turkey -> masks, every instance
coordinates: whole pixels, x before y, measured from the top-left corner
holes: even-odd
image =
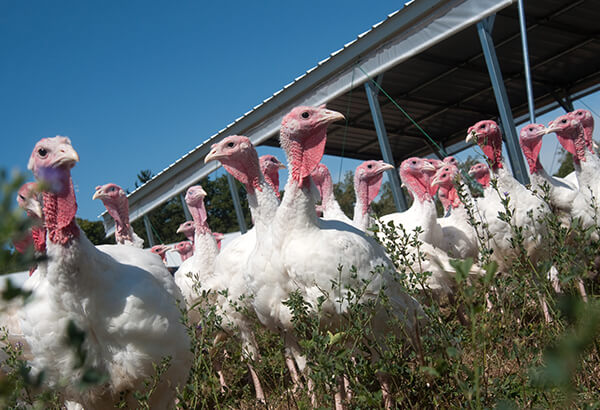
[[[38,196],[37,183],[33,182],[29,182],[20,187],[17,194],[17,202],[20,208],[25,210],[32,223],[31,227],[24,237],[13,240],[13,244],[16,250],[20,253],[25,253],[29,246],[33,246],[35,256],[39,258],[45,254],[45,239],[46,233],[43,224],[42,206]],[[35,269],[34,265],[30,270],[30,277]]]
[[[186,382],[191,362],[190,343],[186,329],[180,322],[180,313],[175,299],[154,276],[136,266],[122,264],[92,245],[75,221],[77,206],[70,170],[79,159],[68,138],[58,137],[41,139],[35,146],[28,165],[38,180],[42,180],[47,189],[43,194],[43,213],[47,235],[46,244],[48,257],[46,270],[35,272],[41,277],[33,299],[20,311],[21,327],[34,357],[30,363],[33,374],[45,371],[44,383],[60,390],[64,399],[74,401],[86,408],[112,408],[123,391],[127,407],[133,408],[137,405],[130,391],[145,389],[144,381],[156,373],[153,366],[169,355],[170,365],[163,375],[149,403],[152,408],[166,408],[174,406],[175,388]],[[78,366],[74,350],[63,341],[69,322],[85,332],[83,347],[86,353],[83,366]],[[106,383],[81,390],[78,386],[86,368],[92,368],[108,377]]]
[[[175,244],[174,248],[180,255],[182,262],[186,260],[193,255],[193,250],[194,250],[192,242],[188,241],[182,241],[176,244]]]
[[[375,219],[370,214],[370,205],[378,195],[382,182],[383,176],[383,172],[394,169],[394,166],[381,161],[371,160],[364,162],[357,166],[354,176],[354,186],[356,198],[352,223],[356,228],[366,232],[368,228],[373,227],[376,223]]]
[[[262,172],[266,182],[270,185],[276,194],[278,198],[280,197],[279,186],[279,171],[286,168],[275,156],[267,154],[260,157],[259,160],[260,168]]]
[[[159,244],[151,247],[150,252],[159,256],[164,264],[168,263],[167,262],[166,257],[167,252],[172,248],[168,246],[163,244]]]
[[[402,226],[406,234],[411,234],[417,227],[421,227],[421,232],[418,237],[420,241],[437,246],[443,243],[443,235],[442,230],[438,223],[436,218],[421,218],[422,215],[437,215],[437,211],[433,196],[437,190],[437,186],[431,186],[431,180],[436,171],[436,167],[431,163],[438,160],[430,160],[413,157],[403,161],[399,171],[400,177],[405,187],[409,179],[412,184],[412,189],[408,189],[414,200],[410,208],[403,212],[398,212],[386,215],[380,218],[381,225],[388,225],[391,223],[397,228]],[[380,232],[384,231],[380,228]]]
[[[100,199],[115,222],[115,240],[117,244],[125,244],[139,248],[143,248],[144,242],[134,231],[129,221],[129,206],[127,196],[124,190],[119,186],[113,183],[109,183],[104,185],[95,187],[97,188],[92,198],[93,200]]]
[[[489,227],[492,237],[495,259],[499,263],[500,271],[508,270],[512,260],[516,256],[515,251],[511,246],[512,229],[508,224],[498,218],[498,212],[503,212],[504,208],[501,202],[501,195],[510,199],[510,207],[514,209],[513,223],[517,226],[523,228],[524,246],[528,255],[535,264],[547,254],[542,240],[546,233],[546,227],[542,217],[551,211],[545,202],[530,191],[516,180],[504,167],[502,155],[502,137],[498,126],[493,120],[483,120],[469,128],[466,141],[471,142],[475,141],[482,149],[490,164],[491,170],[491,179],[497,180],[497,191],[493,188],[484,191],[484,197],[478,199],[477,203]]]
[[[482,120],[470,127],[465,142],[475,142],[480,146],[487,158],[490,165],[492,183],[496,182],[496,188],[490,187],[484,190],[484,196],[477,199],[476,205],[482,216],[483,221],[487,223],[492,247],[494,251],[492,257],[498,264],[500,272],[507,272],[515,259],[519,257],[519,252],[512,243],[513,235],[513,229],[508,223],[500,219],[499,213],[505,212],[505,207],[502,202],[503,198],[509,200],[509,208],[515,210],[512,214],[511,224],[522,229],[523,247],[534,266],[545,259],[548,255],[548,251],[545,246],[543,240],[547,233],[545,217],[551,210],[545,202],[530,191],[513,177],[504,167],[502,155],[502,138],[499,126],[493,120]],[[544,296],[540,296],[540,301],[545,320],[549,322],[550,318]],[[537,274],[533,280],[539,280]]]
[[[193,244],[195,232],[194,223],[193,221],[185,221],[184,223],[180,224],[180,225],[177,230],[176,233],[182,233],[187,239],[189,241]]]
[[[324,297],[322,321],[322,326],[333,330],[347,313],[348,300],[339,301],[326,291],[331,289],[332,281],[338,281],[342,295],[351,288],[356,289],[365,287],[363,280],[370,281],[360,301],[374,303],[376,310],[372,322],[374,334],[381,336],[391,331],[402,337],[408,335],[415,343],[417,338],[416,324],[424,314],[418,302],[404,292],[396,280],[393,265],[382,248],[376,241],[357,229],[340,221],[322,220],[317,217],[311,187],[310,175],[317,166],[323,155],[327,125],[344,117],[340,114],[323,107],[299,107],[295,108],[283,118],[280,133],[280,143],[287,155],[289,175],[284,197],[273,218],[265,220],[257,219],[257,243],[248,261],[247,284],[254,297],[253,305],[260,321],[271,330],[283,332],[285,345],[291,349],[301,370],[306,369],[306,359],[302,356],[294,334],[291,311],[284,303],[294,291],[299,292],[314,313],[318,298]],[[272,210],[272,196],[257,195],[256,205],[259,211],[265,209]],[[386,407],[392,406],[388,383],[383,375],[378,375],[382,384]],[[379,291],[384,291],[390,300],[386,310],[377,303]],[[404,326],[388,327],[389,314],[399,319]],[[350,273],[350,266],[355,267],[355,273]]]
[[[458,194],[455,182],[460,176],[457,166],[449,165],[440,168],[436,173],[431,183],[438,186],[438,196],[443,206],[446,216],[437,220],[442,229],[444,240],[441,249],[453,257],[462,259],[471,258],[475,260],[478,256],[478,249],[477,234],[475,230],[468,222],[469,218],[467,211]]]
[[[214,236],[216,243],[217,241],[217,246],[220,252],[222,242],[225,237],[226,236],[222,233],[218,232],[213,232],[213,238]]]
[[[489,191],[491,177],[489,168],[486,164],[479,162],[472,166],[469,170],[468,174],[478,182],[484,189]],[[485,191],[484,194],[485,197]]]
[[[592,203],[598,204],[598,198],[600,198],[600,181],[598,178],[600,171],[600,159],[590,148],[590,144],[586,141],[585,130],[581,121],[571,114],[567,114],[559,117],[548,124],[547,133],[555,132],[561,145],[566,150],[573,155],[573,161],[578,182],[579,190],[573,201],[572,206],[571,214],[573,218],[580,218],[584,228],[595,227],[598,216],[595,208]],[[598,237],[597,232],[593,232],[593,236],[596,241]]]
[[[225,169],[245,187],[254,225],[252,229],[229,244],[218,257],[216,262],[214,279],[208,283],[212,289],[227,289],[227,297],[220,295],[218,301],[224,320],[224,324],[228,324],[230,332],[237,330],[241,339],[244,354],[251,359],[248,364],[255,387],[256,395],[259,400],[264,400],[264,394],[256,373],[251,365],[251,361],[258,359],[258,348],[251,327],[251,323],[244,314],[243,310],[252,309],[251,301],[248,294],[245,275],[247,261],[256,244],[259,233],[271,221],[280,203],[277,196],[278,186],[273,182],[279,180],[272,175],[279,170],[281,166],[265,168],[265,161],[260,165],[256,151],[249,139],[243,136],[229,136],[213,146],[204,162],[219,160]],[[261,169],[271,170],[270,181],[264,177]],[[241,312],[236,305],[242,308]]]
[[[334,195],[334,189],[331,175],[327,167],[323,164],[318,164],[311,174],[312,179],[319,192],[321,200],[321,204],[322,218],[325,220],[337,220],[353,226],[353,222],[342,210]]]
[[[543,193],[543,188],[546,184],[549,189],[548,193],[550,205],[561,215],[561,220],[567,224],[570,217],[573,200],[577,194],[577,188],[563,179],[549,175],[543,167],[539,158],[539,153],[541,149],[543,136],[546,135],[546,127],[541,124],[528,124],[521,129],[519,139],[520,144],[525,157],[528,163],[531,177],[532,187],[537,190],[541,197]]]
[[[202,289],[206,289],[206,282],[214,273],[214,266],[216,257],[219,251],[214,237],[207,222],[207,212],[204,204],[204,200],[206,193],[201,186],[197,185],[189,188],[186,193],[185,200],[194,222],[195,233],[193,255],[182,263],[174,275],[175,282],[181,291],[185,299],[188,310],[189,319],[193,323],[198,323],[201,319],[199,311],[193,307],[201,301]]]

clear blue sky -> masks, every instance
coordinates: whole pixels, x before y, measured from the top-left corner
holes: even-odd
[[[402,2],[386,1],[225,2],[112,0],[100,1],[0,1],[0,130],[4,144],[0,157],[2,167],[25,171],[31,149],[39,138],[60,134],[70,137],[81,158],[73,173],[78,196],[79,216],[94,220],[103,210],[102,203],[90,200],[95,186],[109,181],[132,189],[138,170],[148,168],[156,173],[345,44],[401,6]],[[339,171],[339,159],[328,159],[335,179]],[[356,167],[356,162],[345,159],[345,167]],[[260,154],[271,150],[261,147]]]

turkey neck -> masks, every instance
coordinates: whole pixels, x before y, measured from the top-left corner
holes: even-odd
[[[74,239],[78,238],[80,231],[76,224],[75,217],[77,209],[77,205],[72,180],[70,176],[70,172],[66,170],[58,170],[62,175],[61,182],[62,188],[59,193],[49,192],[43,192],[44,220],[49,242],[60,245],[67,245]]]
[[[251,214],[257,234],[257,236],[266,234],[279,206],[279,200],[270,183],[260,174],[259,175],[257,186],[252,189],[247,189],[247,199]]]
[[[216,241],[209,226],[208,227],[206,210],[202,198],[199,204],[194,205],[188,204],[188,208],[194,222],[195,231],[194,234],[194,251],[193,256],[201,257],[203,261],[209,265],[212,265],[219,251]]]
[[[371,225],[372,219],[369,214],[371,203],[378,194],[382,180],[382,175],[378,175],[375,180],[371,181],[355,178],[355,193],[356,199],[353,217],[353,222],[356,227],[364,231]]]
[[[278,199],[280,198],[279,187],[279,173],[277,169],[275,172],[271,173],[265,173],[263,174],[265,182],[270,186],[277,197]]]
[[[116,228],[115,237],[117,243],[123,243],[127,240],[132,241],[131,228],[129,222],[129,212],[127,199],[124,201],[119,201],[115,202],[109,201],[103,201],[108,213],[112,216],[115,221]]]

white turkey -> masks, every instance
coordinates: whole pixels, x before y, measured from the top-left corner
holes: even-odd
[[[64,399],[72,400],[87,408],[111,408],[120,398],[119,392],[124,392],[127,405],[133,409],[136,402],[129,391],[144,390],[144,381],[156,373],[153,365],[170,356],[170,363],[150,401],[152,408],[166,408],[174,406],[175,388],[186,382],[191,362],[190,344],[186,329],[180,322],[180,313],[175,299],[153,275],[138,267],[122,264],[92,245],[75,221],[77,206],[70,171],[79,158],[67,137],[42,138],[36,145],[29,160],[29,166],[38,180],[44,181],[47,191],[43,193],[43,207],[44,221],[47,232],[47,269],[34,273],[41,277],[34,297],[21,311],[21,327],[32,351],[33,359],[30,363],[33,373],[45,372],[44,383],[60,389]],[[73,349],[64,342],[68,323],[73,323],[86,334],[82,347],[86,353],[82,368],[77,365],[77,358]],[[85,368],[93,368],[107,376],[107,382],[82,391],[78,386]]]
[[[334,193],[334,187],[331,175],[326,165],[321,163],[311,172],[311,177],[319,192],[321,200],[321,204],[322,218],[325,220],[336,220],[341,221],[350,225],[353,225],[352,220],[344,213],[336,199]]]
[[[456,185],[460,177],[457,166],[452,165],[441,167],[436,173],[431,183],[438,186],[438,197],[442,204],[446,216],[436,219],[442,228],[444,240],[441,248],[451,256],[457,258],[463,259],[468,258],[477,259],[479,250],[476,231],[470,223],[466,208],[459,196]]]
[[[123,244],[143,248],[144,242],[134,231],[129,221],[129,205],[126,193],[121,187],[113,183],[109,183],[104,185],[95,187],[97,188],[92,198],[93,200],[100,199],[115,222],[115,240],[117,244]]]
[[[578,188],[561,178],[551,176],[546,172],[539,159],[539,155],[542,145],[542,139],[546,132],[546,127],[541,124],[528,124],[521,129],[519,138],[519,142],[529,167],[531,178],[532,187],[537,190],[539,196],[543,196],[543,188],[547,186],[550,205],[559,212],[563,221],[567,222],[570,217],[573,200],[577,194]]]
[[[216,262],[214,278],[208,283],[212,289],[227,290],[227,296],[220,295],[217,300],[218,305],[230,332],[237,331],[242,342],[243,353],[251,359],[248,364],[254,384],[257,398],[264,401],[264,394],[257,375],[250,363],[259,357],[258,347],[251,327],[252,323],[246,316],[244,310],[252,309],[251,299],[247,289],[246,276],[246,267],[249,256],[256,245],[258,234],[272,219],[279,205],[278,194],[278,173],[282,166],[270,159],[259,162],[255,148],[247,137],[233,135],[213,145],[204,162],[219,160],[227,171],[244,185],[254,225],[252,229],[225,247]],[[268,179],[264,176],[262,170],[270,174]]]
[[[505,169],[502,156],[502,137],[499,126],[492,120],[482,120],[470,127],[465,142],[474,142],[478,144],[487,158],[490,165],[491,177],[491,185],[497,184],[484,190],[484,196],[477,199],[476,204],[481,213],[482,219],[488,226],[489,239],[493,250],[492,257],[498,264],[500,273],[508,271],[520,252],[513,244],[514,232],[511,224],[522,230],[522,245],[533,266],[547,258],[548,250],[543,240],[547,234],[547,228],[545,217],[551,211],[547,204],[519,182]],[[510,224],[500,218],[500,213],[505,212],[505,207],[501,201],[509,199],[508,207],[514,210],[511,217]],[[549,322],[550,318],[544,296],[540,294],[540,301],[545,320]],[[534,280],[538,280],[544,275],[534,272]]]
[[[283,118],[280,133],[280,143],[287,155],[289,175],[283,200],[272,219],[257,225],[257,245],[249,259],[248,286],[254,296],[253,305],[260,321],[273,331],[282,331],[287,346],[291,348],[302,371],[306,368],[306,360],[301,354],[294,335],[291,310],[283,302],[289,299],[291,293],[298,291],[309,304],[311,311],[315,311],[318,298],[324,297],[322,323],[325,328],[334,329],[347,312],[349,300],[338,301],[330,292],[333,280],[338,282],[342,295],[351,288],[355,289],[365,287],[363,280],[369,281],[360,302],[372,301],[375,305],[375,313],[371,324],[376,335],[382,337],[389,332],[394,332],[402,337],[417,338],[416,324],[422,317],[423,313],[418,302],[404,292],[401,285],[396,281],[393,265],[380,245],[372,238],[353,227],[338,221],[321,220],[317,217],[311,187],[310,175],[322,158],[326,139],[327,125],[344,117],[340,114],[322,107],[296,107]],[[271,208],[272,196],[258,195],[256,204],[259,211]],[[384,378],[380,376],[387,408],[392,405],[388,386]],[[386,309],[377,303],[379,293],[382,289],[390,299]],[[397,318],[403,325],[391,328],[387,326],[391,317]],[[356,273],[349,273],[352,265]]]
[[[386,163],[380,160],[369,160],[358,165],[355,171],[354,178],[354,186],[356,199],[355,204],[353,218],[352,222],[354,226],[363,231],[367,231],[367,229],[375,225],[376,221],[370,214],[370,208],[371,204],[377,196],[381,187],[383,176],[383,172],[394,169],[394,166]]]
[[[185,261],[193,255],[193,249],[194,251],[193,243],[189,241],[182,241],[175,244],[174,248],[180,255],[182,262]]]
[[[176,233],[182,233],[193,245],[195,230],[194,225],[194,221],[185,221],[184,223],[180,224],[180,225],[177,230]]]

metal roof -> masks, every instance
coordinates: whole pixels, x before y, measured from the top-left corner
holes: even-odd
[[[480,19],[496,13],[493,36],[509,99],[516,121],[525,118],[527,105],[517,6],[513,0],[419,0],[407,4],[305,73],[179,159],[129,195],[131,220],[136,219],[203,178],[219,166],[215,163],[204,164],[203,159],[212,144],[228,135],[245,134],[256,144],[278,145],[277,133],[281,119],[293,106],[327,104],[329,108],[348,114],[348,125],[333,125],[328,133],[326,153],[360,159],[376,159],[382,157],[363,85],[370,78],[380,78],[382,86],[436,141],[446,147],[463,140],[467,128],[481,118],[497,118],[497,108],[475,25]],[[525,8],[535,103],[541,113],[558,106],[556,98],[586,95],[600,88],[600,46],[597,25],[600,15],[600,2],[592,0],[526,0]],[[399,162],[410,156],[432,153],[433,149],[411,122],[380,92],[379,99],[395,161]],[[113,221],[106,212],[102,214],[108,235],[113,231]]]

